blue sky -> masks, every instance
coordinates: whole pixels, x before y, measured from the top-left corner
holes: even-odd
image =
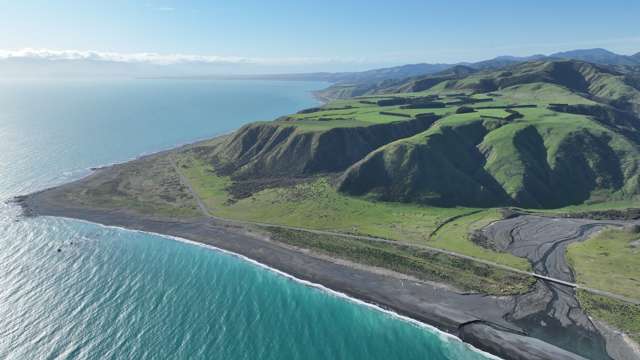
[[[518,1],[487,0],[431,1],[427,0],[365,1],[290,1],[240,0],[234,1],[78,0],[18,1],[0,0],[0,50],[34,49],[81,50],[120,53],[139,53],[144,52],[217,56],[232,62],[261,61],[293,68],[305,67],[310,70],[361,69],[402,63],[475,61],[502,55],[528,55],[580,48],[603,47],[620,53],[631,54],[640,51],[640,1],[631,0],[585,1]]]

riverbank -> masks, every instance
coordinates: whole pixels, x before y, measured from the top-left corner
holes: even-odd
[[[58,216],[84,220],[106,225],[162,234],[186,239],[232,252],[241,255],[301,280],[308,281],[422,322],[459,337],[477,348],[507,359],[582,359],[580,357],[532,337],[526,336],[529,330],[505,319],[514,308],[536,307],[535,303],[519,303],[518,297],[510,296],[499,297],[465,293],[450,287],[409,278],[401,274],[364,266],[320,256],[311,252],[300,251],[269,240],[263,233],[251,228],[207,218],[181,219],[168,217],[146,216],[127,210],[106,210],[70,204],[61,197],[66,187],[74,187],[76,182],[40,192],[18,199],[28,216]],[[89,177],[108,171],[108,167],[99,170]]]

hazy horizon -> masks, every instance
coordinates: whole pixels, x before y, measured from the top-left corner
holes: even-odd
[[[501,56],[526,56],[578,49],[603,48],[619,54],[630,55],[640,52],[640,31],[636,25],[640,4],[614,0],[603,6],[600,2],[584,1],[577,5],[547,1],[513,3],[500,0],[490,4],[464,1],[453,6],[443,1],[404,0],[390,5],[383,1],[327,1],[320,6],[314,3],[286,1],[275,4],[243,0],[231,4],[220,1],[161,1],[133,2],[121,0],[106,3],[93,1],[79,3],[67,0],[54,3],[32,0],[5,4],[3,26],[13,30],[0,33],[0,59],[55,60],[86,60],[138,66],[182,67],[184,73],[233,74],[252,74],[357,71],[415,63],[444,63],[475,62]]]
[[[243,76],[288,74],[357,72],[413,64],[472,64],[472,61],[461,60],[449,63],[436,63],[422,62],[416,63],[404,62],[375,66],[364,67],[360,64],[338,64],[318,69],[307,64],[288,65],[266,62],[234,62],[212,57],[177,54],[135,53],[130,54],[118,53],[105,53],[94,51],[63,51],[40,49],[24,49],[15,51],[0,51],[0,76],[7,78],[16,78],[31,77],[35,78],[48,77],[60,78],[69,77],[204,77],[208,76],[219,78]],[[479,60],[481,61],[495,59],[501,57],[520,57],[509,54],[496,54],[494,57]],[[549,56],[554,54],[529,54],[521,58],[538,55]],[[594,49],[566,49],[562,51],[583,50],[596,50]],[[617,54],[629,56],[635,54]]]

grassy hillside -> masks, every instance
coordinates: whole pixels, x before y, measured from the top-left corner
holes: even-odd
[[[370,195],[382,200],[408,201],[439,206],[453,206],[457,205],[487,207],[502,205],[513,205],[532,208],[553,208],[592,202],[635,199],[639,191],[638,117],[635,111],[639,92],[625,83],[625,76],[590,64],[575,62],[533,62],[515,67],[509,71],[474,73],[462,79],[442,82],[421,94],[444,98],[453,92],[472,94],[469,98],[488,102],[458,101],[445,101],[446,108],[439,110],[443,117],[431,128],[419,134],[380,147],[352,166],[343,174],[339,187],[344,192],[355,195]]]
[[[382,202],[342,195],[332,186],[329,179],[322,177],[309,181],[285,185],[281,183],[271,185],[260,189],[252,188],[253,192],[239,197],[233,195],[234,181],[229,177],[216,175],[213,166],[199,158],[197,150],[189,150],[176,155],[180,171],[188,179],[195,190],[211,212],[216,216],[260,222],[371,236],[420,244],[461,252],[481,258],[506,264],[521,269],[529,269],[526,261],[505,253],[496,253],[482,248],[469,241],[465,233],[460,233],[460,238],[455,241],[437,241],[433,236],[439,227],[454,219],[461,218],[456,223],[464,227],[468,223],[474,223],[484,220],[493,220],[500,216],[495,211],[461,207],[453,208],[437,208],[397,202]]]
[[[497,70],[479,71],[460,66],[435,75],[382,84],[376,87],[378,94],[333,101],[321,107],[309,109],[268,122],[247,125],[216,146],[201,146],[197,152],[202,161],[214,165],[217,174],[230,177],[232,194],[246,197],[259,190],[290,184],[321,175],[336,179],[335,186],[343,193],[385,201],[414,203],[435,206],[556,208],[589,203],[636,200],[640,192],[640,121],[638,117],[640,95],[633,73],[577,61],[534,61]]]
[[[441,82],[448,80],[461,78],[477,71],[472,67],[460,65],[453,66],[436,73],[415,74],[418,76],[408,76],[382,80],[344,83],[334,84],[326,89],[315,92],[319,97],[330,100],[345,99],[380,94],[415,92],[425,90]]]
[[[634,73],[578,61],[533,61],[496,70],[478,71],[459,65],[436,75],[378,84],[374,87],[377,94],[333,101],[321,107],[309,109],[269,122],[251,124],[242,128],[222,144],[198,149],[201,160],[215,165],[216,173],[231,178],[233,194],[246,196],[263,189],[290,183],[292,178],[305,179],[321,175],[336,179],[335,186],[343,193],[385,201],[414,203],[433,206],[457,206],[478,207],[515,206],[544,209],[614,201],[633,201],[640,195],[640,122],[639,118],[640,93]]]

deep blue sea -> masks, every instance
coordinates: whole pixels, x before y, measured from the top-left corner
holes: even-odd
[[[6,199],[85,176],[91,167],[122,161],[147,153],[230,131],[250,121],[267,120],[317,104],[309,92],[325,85],[318,82],[136,80],[101,80],[0,81],[0,359],[383,359],[486,359],[458,340],[316,288],[310,287],[231,255],[155,235],[112,228],[61,218],[22,219],[16,206],[5,203]]]

